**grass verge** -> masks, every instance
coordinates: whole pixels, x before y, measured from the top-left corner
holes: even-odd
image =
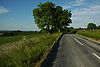
[[[41,59],[47,50],[51,48],[50,47],[54,44],[53,43],[56,39],[57,37],[61,35],[61,33],[57,33],[53,34],[48,34],[42,35],[38,37],[31,40],[27,41],[24,40],[23,44],[20,45],[22,46],[17,46],[13,47],[16,48],[11,50],[10,48],[5,50],[6,49],[0,49],[1,53],[2,52],[0,56],[0,67],[35,67],[36,61],[37,63],[40,59],[41,61]]]
[[[82,35],[87,37],[92,38],[96,40],[100,40],[100,31],[80,31],[78,32],[77,33],[77,34]]]

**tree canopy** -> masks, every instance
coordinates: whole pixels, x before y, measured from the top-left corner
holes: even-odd
[[[92,23],[90,23],[87,25],[87,29],[92,30],[96,29],[96,24]]]
[[[98,24],[97,29],[100,29],[100,25],[99,26]]]
[[[40,3],[38,6],[38,8],[36,8],[33,10],[33,14],[35,21],[35,22],[40,29],[43,30],[44,29],[50,32],[50,31],[54,32],[55,31],[63,31],[71,22],[72,24],[72,20],[70,19],[72,14],[71,15],[71,11],[65,10],[63,10],[61,6],[57,6],[53,3],[51,2],[48,2],[44,3]]]

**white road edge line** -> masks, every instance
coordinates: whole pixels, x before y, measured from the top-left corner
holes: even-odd
[[[97,54],[93,53],[92,54],[100,60],[100,58]]]
[[[80,42],[75,38],[74,38],[76,41],[82,45],[84,45]]]

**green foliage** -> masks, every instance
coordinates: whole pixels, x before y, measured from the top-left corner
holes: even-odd
[[[57,31],[61,31],[65,29],[69,24],[70,23],[72,23],[71,18],[70,20],[72,13],[71,15],[71,11],[65,10],[63,10],[61,6],[57,6],[53,3],[51,2],[47,2],[42,4],[41,2],[38,6],[38,8],[35,8],[33,11],[33,15],[35,19],[35,22],[40,29],[44,29],[48,31],[48,32],[52,31],[50,32]]]
[[[7,36],[12,36],[25,35],[30,35],[35,34],[40,32],[36,31],[21,31],[17,30],[19,31],[0,31],[0,36],[4,37]]]
[[[23,41],[25,42],[19,46],[16,42],[16,46],[17,44],[18,46],[12,47],[15,49],[10,49],[10,48],[6,50],[6,49],[1,50],[0,48],[0,67],[34,67],[36,62],[40,60],[45,52],[48,50],[53,43],[56,38],[60,35],[62,34],[60,33],[57,33],[53,34],[41,34],[32,40],[27,41]]]
[[[91,30],[96,29],[96,25],[94,23],[90,23],[87,25],[87,29]]]
[[[99,26],[98,24],[97,29],[100,29],[100,25]]]
[[[69,27],[65,29],[67,33],[68,32],[69,32],[74,34],[78,31],[72,27]]]

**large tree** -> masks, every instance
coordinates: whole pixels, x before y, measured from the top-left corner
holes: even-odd
[[[87,29],[92,30],[96,29],[96,24],[92,23],[90,23],[87,25]]]
[[[61,6],[57,6],[53,3],[51,2],[47,2],[42,4],[41,2],[38,6],[38,8],[35,8],[33,11],[33,15],[35,19],[35,22],[40,29],[44,29],[48,31],[53,31],[51,30],[55,31],[59,31],[60,29],[60,31],[65,29],[69,24],[70,23],[72,23],[71,18],[70,20],[72,13],[71,15],[71,11],[65,10],[63,10]]]

